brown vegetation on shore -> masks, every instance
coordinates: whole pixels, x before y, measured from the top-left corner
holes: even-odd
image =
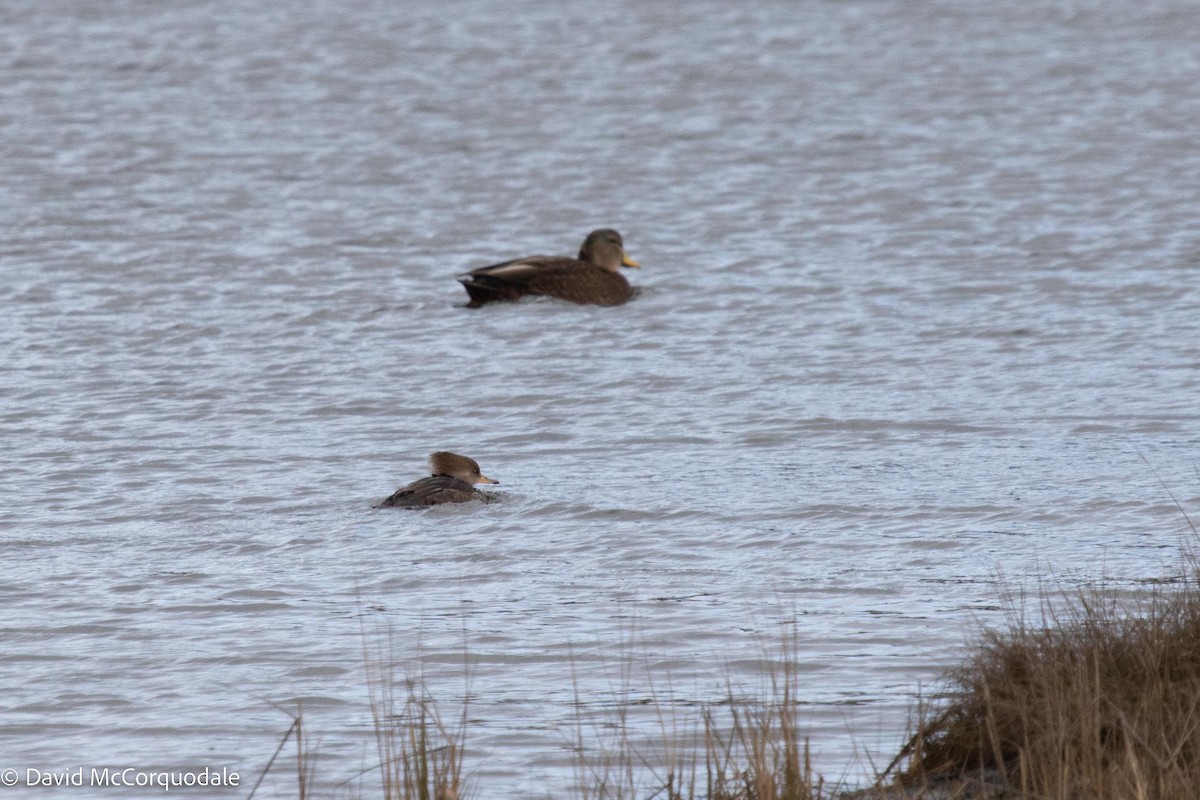
[[[1015,611],[1004,628],[985,630],[965,661],[947,671],[945,690],[918,710],[912,737],[872,787],[852,791],[830,784],[813,770],[797,716],[798,685],[788,657],[762,698],[747,700],[733,696],[683,722],[694,733],[680,736],[677,719],[662,725],[662,742],[651,755],[634,744],[622,711],[608,728],[617,732],[606,747],[589,740],[581,720],[572,743],[577,759],[576,797],[585,800],[1068,800],[1195,800],[1200,788],[1200,564],[1190,558],[1184,578],[1134,595],[1103,587],[1043,600],[1036,622]],[[393,693],[390,664],[368,658],[368,677],[384,800],[457,800],[464,796],[463,759],[466,707],[454,727],[446,726],[419,681],[407,680],[399,701]],[[312,776],[302,748],[298,759],[301,797],[311,793]],[[465,795],[489,796],[485,787]]]
[[[1003,630],[988,630],[967,661],[948,672],[950,690],[941,702],[923,713],[917,732],[897,760],[896,783],[906,786],[924,786],[986,774],[988,785],[1006,790],[1006,796],[1044,800],[1154,798],[1158,800],[1194,800],[1200,791],[1200,592],[1194,564],[1181,585],[1155,588],[1148,596],[1121,600],[1113,591],[1092,590],[1044,607],[1039,625],[1017,617]]]

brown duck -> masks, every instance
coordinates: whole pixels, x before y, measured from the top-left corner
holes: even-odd
[[[634,294],[633,288],[619,271],[620,266],[637,267],[641,266],[625,253],[622,237],[614,229],[599,229],[590,233],[582,244],[578,258],[559,256],[531,256],[477,269],[459,277],[470,298],[468,308],[476,308],[493,301],[514,301],[526,296],[544,295],[582,304],[612,306],[626,303]]]
[[[467,457],[449,452],[434,452],[430,457],[432,475],[413,482],[398,489],[375,507],[422,507],[450,503],[461,503],[476,500],[489,503],[494,496],[473,488],[476,483],[499,484],[496,480],[483,476],[476,461]]]

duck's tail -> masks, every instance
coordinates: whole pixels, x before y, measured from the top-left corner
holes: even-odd
[[[457,278],[463,285],[469,296],[468,308],[477,308],[489,302],[518,300],[522,296],[521,292],[510,284],[486,275],[474,274],[467,274]]]

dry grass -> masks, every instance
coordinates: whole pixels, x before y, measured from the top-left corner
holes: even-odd
[[[950,688],[942,700],[919,711],[918,730],[876,787],[852,794],[862,800],[901,798],[1051,800],[1194,800],[1200,793],[1200,585],[1194,570],[1184,584],[1156,590],[1137,601],[1120,599],[1115,592],[1097,590],[1044,606],[1036,626],[1016,615],[1005,629],[985,631],[972,656],[949,673]],[[619,706],[607,725],[610,735],[597,746],[579,719],[573,743],[577,761],[576,796],[583,800],[827,800],[848,797],[814,771],[796,713],[798,688],[793,658],[784,658],[762,698],[738,698],[730,688],[726,701],[700,710],[681,726],[656,699],[651,707],[661,725],[661,742],[650,747],[635,740],[627,708]],[[368,681],[384,800],[459,800],[463,795],[463,750],[467,705],[452,726],[446,724],[418,678],[405,677],[397,687],[389,658],[368,659]],[[298,746],[298,798],[310,796],[314,779],[298,712],[287,737],[294,736]]]
[[[949,674],[951,690],[939,707],[922,712],[917,734],[896,761],[904,766],[897,776],[901,785],[926,786],[948,779],[987,775],[986,784],[1013,797],[1047,800],[1091,799],[1098,800],[1193,800],[1200,795],[1200,589],[1194,564],[1184,585],[1154,590],[1148,598],[1122,601],[1114,591],[1092,590],[1043,607],[1040,624],[1032,625],[1018,615],[1003,630],[988,630],[968,660]]]
[[[808,742],[800,735],[796,711],[796,685],[795,674],[790,661],[781,675],[772,679],[772,694],[763,702],[742,705],[732,700],[720,710],[728,711],[728,724],[722,724],[715,708],[705,711],[704,792],[699,792],[692,786],[689,798],[703,797],[712,800],[818,800],[831,796],[824,780],[812,767]]]
[[[580,800],[1043,800],[1194,800],[1200,796],[1200,563],[1193,559],[1182,582],[1130,598],[1110,588],[1078,592],[1061,600],[1043,602],[1036,624],[1016,612],[1002,629],[986,630],[965,661],[947,673],[947,692],[917,711],[916,731],[874,787],[850,793],[830,784],[813,769],[796,711],[799,692],[795,637],[786,643],[775,673],[758,697],[738,697],[730,686],[725,701],[690,712],[682,723],[663,700],[622,704],[593,718],[589,731],[579,710],[572,745],[577,763],[575,795]],[[444,723],[418,676],[395,684],[390,635],[388,650],[366,661],[383,800],[459,800],[463,795],[463,752],[467,714],[466,702],[453,726]],[[298,740],[298,797],[307,798],[313,785],[298,712],[290,731]],[[659,741],[640,738],[645,728],[630,719],[630,708],[657,716]]]
[[[795,651],[795,637],[787,640],[778,668],[759,697],[746,699],[729,687],[724,701],[699,710],[699,715],[683,722],[669,715],[663,703],[654,700],[652,708],[659,722],[660,741],[648,745],[635,742],[626,706],[618,707],[606,742],[588,742],[581,719],[577,719],[575,745],[577,794],[580,800],[821,800],[835,797],[831,789],[812,767],[807,740],[802,737],[796,711],[798,690]]]
[[[453,726],[447,725],[419,677],[404,675],[399,699],[396,690],[393,641],[389,632],[387,650],[378,654],[364,653],[375,738],[379,756],[383,800],[459,800],[463,795],[463,753],[468,707],[464,698],[459,717]]]
[[[453,726],[446,724],[420,676],[404,675],[397,687],[394,652],[390,630],[386,636],[387,648],[373,654],[363,648],[374,735],[379,761],[375,771],[380,775],[380,800],[461,800],[464,796],[463,755],[468,705],[464,699],[460,716]],[[252,788],[247,800],[252,800],[269,771],[289,740],[295,740],[297,800],[308,800],[314,796],[316,767],[315,752],[304,731],[302,709],[291,715],[292,723]]]

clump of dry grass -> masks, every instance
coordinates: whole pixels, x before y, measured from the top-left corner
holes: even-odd
[[[635,744],[626,708],[617,709],[609,746],[588,746],[581,721],[577,721],[575,748],[578,780],[576,789],[581,800],[790,800],[830,800],[836,795],[812,766],[807,739],[803,737],[797,715],[798,681],[794,638],[785,643],[784,652],[765,690],[757,697],[739,697],[730,685],[723,701],[700,709],[699,718],[683,721],[665,718],[664,704],[655,699],[650,702],[659,721],[660,741],[649,744]]]
[[[1065,800],[1072,798],[1194,800],[1200,787],[1200,584],[1194,563],[1183,584],[1153,591],[1148,597],[1123,601],[1114,590],[1090,590],[1043,606],[1039,625],[1016,615],[1005,629],[985,631],[981,642],[966,662],[949,673],[950,691],[937,709],[923,713],[915,735],[893,765],[904,765],[896,777],[901,785],[915,786],[985,775],[984,784],[1014,797]]]
[[[388,647],[373,654],[364,646],[364,659],[374,736],[379,757],[380,800],[460,800],[464,795],[463,755],[468,705],[464,698],[460,717],[452,727],[445,722],[420,676],[404,674],[401,687],[397,687],[394,651],[390,631],[387,637]],[[295,739],[297,798],[303,800],[313,797],[316,768],[313,747],[304,732],[303,711],[297,707],[290,726],[252,788],[247,800],[252,799],[289,739]]]
[[[704,792],[697,794],[694,783],[688,798],[703,797],[712,800],[820,800],[831,796],[824,780],[812,767],[808,740],[801,735],[796,712],[796,677],[791,662],[786,662],[781,675],[772,676],[772,694],[763,701],[743,704],[731,700],[722,708],[728,712],[728,724],[722,724],[716,709],[705,710]]]
[[[409,675],[404,676],[401,696],[397,697],[394,670],[394,648],[381,655],[365,654],[368,688],[376,743],[379,756],[383,800],[458,800],[464,795],[463,756],[468,704],[464,698],[459,718],[453,726],[446,724],[420,678]]]

